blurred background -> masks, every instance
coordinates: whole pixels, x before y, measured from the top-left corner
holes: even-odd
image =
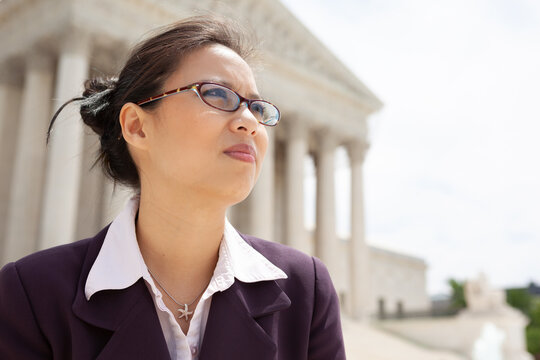
[[[0,0],[0,232],[0,266],[36,250],[90,236],[113,219],[131,192],[112,184],[95,169],[89,172],[98,141],[77,119],[76,109],[70,108],[59,120],[47,149],[43,138],[52,113],[63,101],[78,95],[86,77],[118,73],[130,47],[145,37],[150,30],[190,15],[212,12],[236,19],[259,37],[261,52],[258,80],[263,95],[282,109],[284,119],[278,128],[269,130],[272,145],[259,181],[250,198],[230,210],[228,216],[239,230],[293,246],[321,258],[329,267],[342,304],[348,356],[353,359],[528,359],[525,350],[540,355],[540,261],[540,166],[539,117],[540,79],[540,5],[534,0],[416,1],[277,0],[191,1],[120,0],[113,3],[100,0]]]
[[[537,1],[406,1],[396,0],[374,1],[339,1],[335,2],[291,0],[283,2],[386,104],[370,121],[370,150],[365,163],[367,242],[421,256],[429,262],[428,287],[430,295],[449,292],[445,280],[451,277],[469,278],[484,270],[495,285],[501,287],[526,286],[531,281],[540,282],[540,263],[537,255],[540,250],[540,142],[537,137],[540,132],[540,5]],[[341,229],[346,234],[348,224],[340,223]]]

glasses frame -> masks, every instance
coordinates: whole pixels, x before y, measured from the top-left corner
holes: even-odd
[[[281,118],[281,114],[278,108],[273,104],[268,101],[260,99],[249,99],[242,96],[232,89],[222,84],[211,82],[198,82],[186,86],[164,92],[164,93],[154,96],[148,98],[144,100],[139,101],[135,104],[141,106],[160,99],[186,91],[193,90],[197,94],[198,98],[202,101],[207,105],[218,110],[229,112],[234,112],[238,110],[242,104],[242,103],[246,103],[247,107],[251,110],[251,104],[255,102],[261,102],[269,104],[274,107],[277,111],[278,115],[278,121],[274,124],[267,124],[261,121],[257,121],[266,126],[272,127],[277,125]],[[208,85],[216,85],[225,88],[229,90],[237,96],[239,100],[237,107],[235,109],[229,110],[220,108],[213,105],[204,100],[204,97],[201,95],[200,90],[201,86]]]

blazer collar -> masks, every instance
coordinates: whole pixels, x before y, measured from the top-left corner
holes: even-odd
[[[84,291],[86,279],[103,243],[108,227],[106,227],[90,241],[89,248],[82,268],[76,296],[72,308],[75,315],[90,325],[112,332],[111,338],[97,359],[140,358],[168,359],[169,355],[152,298],[143,280],[139,279],[136,283],[125,289],[96,292],[88,302]],[[201,360],[218,358],[270,360],[275,358],[277,346],[273,340],[272,322],[260,321],[273,313],[289,308],[291,301],[275,280],[247,283],[237,280],[230,288],[222,292],[218,292],[213,295],[200,355]]]

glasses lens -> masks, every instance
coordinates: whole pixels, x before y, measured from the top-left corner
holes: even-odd
[[[233,111],[237,109],[239,104],[240,100],[236,94],[232,91],[222,86],[214,84],[203,84],[200,88],[200,93],[203,100],[209,105],[222,110],[229,111]]]
[[[251,111],[259,122],[265,125],[272,126],[276,125],[278,123],[280,116],[279,109],[278,111],[277,107],[270,103],[265,101],[252,101],[250,108]]]

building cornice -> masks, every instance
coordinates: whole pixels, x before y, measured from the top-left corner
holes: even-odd
[[[90,35],[94,48],[114,53],[114,57],[121,58],[118,53],[146,37],[151,30],[198,12],[207,13],[210,8],[216,13],[235,18],[253,29],[259,39],[264,39],[261,44],[263,58],[269,67],[262,77],[276,93],[271,95],[278,98],[286,92],[287,96],[282,102],[293,106],[287,112],[300,111],[315,128],[328,125],[339,134],[343,135],[343,141],[367,138],[367,117],[382,107],[381,101],[280,2],[273,0],[232,0],[228,2],[209,0],[117,0],[113,1],[99,0],[88,1],[76,0],[4,0],[0,9],[0,34],[2,50],[0,62],[9,58],[24,56],[30,47],[41,47],[53,52],[59,41],[68,32],[80,32]],[[291,102],[289,96],[294,96],[296,102]],[[92,52],[91,57],[102,56]],[[91,63],[100,61],[90,58]]]

